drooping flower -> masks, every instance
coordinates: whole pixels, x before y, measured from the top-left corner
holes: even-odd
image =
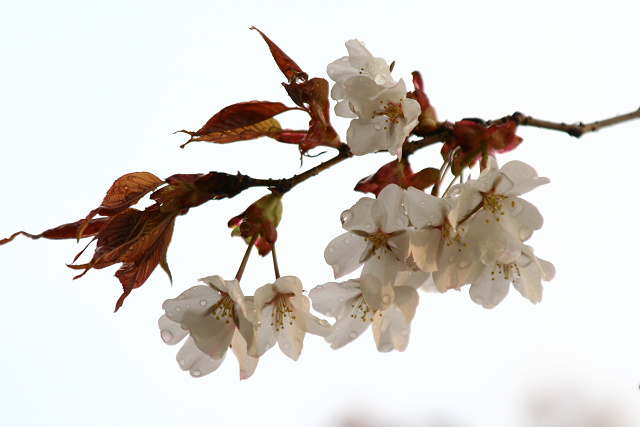
[[[419,299],[416,289],[411,286],[405,286],[402,282],[394,288],[394,295],[392,299],[383,300],[383,305],[379,308],[373,308],[366,302],[361,280],[351,280],[341,283],[332,282],[321,285],[311,290],[309,294],[315,310],[335,318],[336,322],[333,327],[333,333],[324,338],[330,344],[332,349],[338,349],[353,341],[371,326],[377,348],[381,352],[388,352],[393,350],[404,351],[408,345],[410,330],[410,323],[415,314]]]
[[[491,265],[485,265],[481,263],[475,263],[467,279],[471,286],[469,292],[472,300],[487,309],[493,308],[506,297],[511,283],[522,296],[528,299],[534,304],[540,302],[542,297],[542,288],[541,281],[551,281],[555,275],[555,268],[550,262],[536,257],[533,253],[533,248],[524,244],[521,252],[511,263],[496,262]]]
[[[295,276],[284,276],[279,278],[272,284],[268,284],[256,290],[254,297],[257,312],[260,318],[260,325],[257,332],[257,346],[252,354],[258,358],[277,343],[284,354],[294,360],[298,359],[301,353],[305,334],[310,333],[322,336],[328,336],[332,331],[332,327],[324,320],[319,319],[310,313],[310,303],[308,298],[302,294],[303,290],[301,281]]]
[[[216,370],[221,364],[230,346],[239,361],[241,379],[249,378],[255,370],[259,359],[248,355],[256,350],[255,315],[251,300],[244,297],[237,280],[225,281],[219,276],[210,276],[199,280],[207,284],[192,287],[176,298],[167,300],[162,304],[166,314],[159,319],[162,340],[169,345],[176,344],[189,335],[186,342],[178,353],[177,360],[181,369],[188,370],[192,376],[197,377],[206,375]]]

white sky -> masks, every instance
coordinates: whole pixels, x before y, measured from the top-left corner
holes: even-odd
[[[552,181],[527,196],[545,216],[545,225],[531,240],[537,255],[556,264],[557,278],[546,285],[542,303],[534,306],[514,291],[491,312],[471,303],[467,291],[422,295],[406,353],[377,354],[370,332],[340,351],[333,351],[318,337],[308,335],[300,361],[292,362],[275,349],[264,355],[252,379],[239,383],[235,359],[231,356],[217,372],[198,380],[179,369],[174,357],[178,349],[160,341],[157,325],[162,303],[197,283],[197,278],[215,274],[233,278],[245,249],[240,239],[231,239],[225,223],[266,192],[256,189],[231,200],[211,202],[178,219],[168,256],[175,284],[158,269],[143,287],[133,292],[117,314],[111,313],[121,290],[113,268],[91,272],[76,282],[67,266],[84,244],[18,238],[0,249],[3,339],[0,354],[0,425],[42,426],[185,425],[426,426],[452,427],[549,426],[566,412],[577,427],[603,416],[608,426],[632,426],[640,424],[640,289],[634,266],[638,264],[637,171],[639,121],[575,139],[548,131],[521,128],[522,146],[498,162],[520,158]],[[0,238],[19,230],[35,232],[81,218],[98,205],[114,179],[126,173],[145,170],[164,178],[176,173],[204,173],[213,170],[271,178],[288,177],[300,170],[296,148],[265,140],[221,146],[196,142],[180,151],[185,136],[171,134],[178,129],[196,130],[225,105],[253,99],[290,102],[280,84],[284,80],[258,33],[247,30],[253,24],[262,30],[312,76],[326,77],[326,64],[345,54],[344,42],[352,37],[362,39],[376,56],[397,61],[393,76],[410,81],[410,71],[421,70],[429,96],[442,119],[458,120],[464,117],[496,118],[517,111],[553,121],[591,121],[634,110],[640,106],[639,11],[632,1],[478,2],[324,2],[5,1],[0,4],[0,173],[1,191]],[[349,161],[296,188],[283,199],[285,209],[278,242],[281,273],[299,276],[307,290],[333,278],[321,255],[328,240],[342,232],[338,216],[362,196],[350,190],[357,181],[392,159],[380,153]],[[253,256],[242,282],[246,295],[274,278],[268,261]],[[435,150],[415,157],[415,170],[440,163]],[[306,118],[296,113],[279,117],[284,126],[301,126]],[[348,121],[333,120],[344,134]],[[326,159],[306,160],[304,169]]]

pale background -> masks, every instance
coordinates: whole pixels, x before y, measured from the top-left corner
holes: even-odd
[[[275,349],[265,355],[252,379],[239,383],[236,360],[230,356],[218,372],[197,380],[180,370],[174,358],[178,348],[164,345],[156,328],[162,302],[196,284],[197,278],[217,273],[232,279],[245,249],[241,240],[231,239],[225,223],[266,192],[258,189],[229,200],[208,203],[179,218],[168,255],[174,278],[173,288],[159,268],[143,287],[133,292],[117,315],[111,312],[122,290],[110,267],[71,282],[75,272],[65,267],[85,244],[19,238],[0,249],[2,343],[0,349],[0,426],[35,426],[190,425],[482,427],[511,426],[640,426],[640,287],[638,276],[637,196],[640,120],[576,139],[549,131],[522,128],[523,145],[499,163],[516,158],[531,164],[552,182],[527,196],[545,215],[545,225],[531,240],[537,255],[556,264],[557,278],[545,286],[543,302],[535,307],[514,291],[491,312],[472,303],[466,290],[440,295],[423,293],[405,353],[377,354],[369,332],[341,351],[333,351],[318,337],[308,336],[300,360],[294,363]],[[257,25],[312,76],[326,77],[326,64],[347,53],[343,43],[352,37],[362,39],[376,56],[396,61],[394,76],[410,82],[410,71],[420,70],[440,118],[454,121],[466,117],[497,118],[517,110],[544,119],[569,122],[598,120],[640,107],[639,10],[632,1],[476,2],[357,2],[77,1],[5,1],[0,2],[0,238],[20,229],[35,232],[81,218],[98,205],[114,179],[128,172],[149,171],[164,179],[175,173],[240,172],[257,177],[288,177],[300,170],[296,148],[264,140],[221,146],[195,142],[181,151],[185,136],[171,134],[178,129],[195,130],[226,104],[257,99],[291,103],[280,84],[284,80],[258,33],[247,29]],[[300,276],[306,290],[333,278],[321,255],[327,242],[341,231],[338,216],[362,196],[350,190],[357,181],[392,159],[384,153],[348,161],[296,188],[283,199],[285,209],[278,240],[281,273]],[[274,279],[268,261],[255,257],[251,260],[242,282],[246,294]],[[416,169],[440,162],[435,150],[415,157]],[[303,126],[306,117],[296,113],[279,117],[283,126]],[[304,169],[334,154],[304,161]],[[348,121],[333,120],[343,135]]]

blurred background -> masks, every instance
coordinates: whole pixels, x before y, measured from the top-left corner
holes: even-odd
[[[637,186],[640,120],[576,138],[553,132],[521,127],[522,146],[498,160],[522,159],[552,181],[524,197],[539,207],[546,224],[530,241],[538,256],[556,264],[557,277],[546,285],[542,303],[534,306],[514,291],[496,308],[488,311],[470,301],[467,288],[442,295],[422,293],[406,352],[379,355],[369,332],[336,353],[316,336],[307,336],[300,360],[294,363],[275,349],[264,355],[253,378],[239,383],[237,363],[232,356],[213,374],[197,380],[180,370],[174,358],[178,348],[163,344],[157,326],[163,300],[173,298],[208,274],[233,278],[246,248],[241,239],[231,237],[225,223],[267,192],[256,188],[232,199],[207,203],[178,218],[168,257],[174,282],[158,269],[142,288],[134,291],[117,314],[111,312],[122,291],[111,267],[72,281],[76,272],[66,267],[85,243],[18,238],[0,249],[1,326],[0,377],[0,425],[13,426],[212,425],[472,427],[623,427],[640,425],[640,284],[633,265],[638,266]],[[288,177],[333,156],[332,152],[301,162],[296,148],[265,139],[221,146],[198,142],[179,148],[188,138],[175,130],[197,130],[222,107],[241,101],[270,100],[292,105],[280,83],[284,80],[259,34],[248,27],[259,27],[311,76],[326,77],[326,64],[346,54],[345,40],[362,39],[374,55],[396,63],[393,75],[410,83],[412,70],[421,70],[428,94],[441,119],[498,118],[516,111],[555,122],[588,122],[632,111],[640,107],[639,7],[630,1],[446,2],[300,2],[138,1],[4,1],[0,5],[0,238],[22,229],[33,233],[82,218],[99,203],[117,176],[143,170],[164,178],[176,173],[239,172],[264,179]],[[338,215],[363,196],[351,190],[357,181],[393,159],[385,153],[348,160],[287,193],[277,248],[281,273],[300,276],[306,290],[334,278],[322,255],[328,240],[342,232]],[[253,254],[241,283],[246,295],[274,279],[270,262]],[[441,165],[437,147],[413,157],[414,170]],[[301,128],[308,121],[304,114],[293,112],[278,117],[284,127]],[[334,124],[344,136],[349,120],[335,118]]]

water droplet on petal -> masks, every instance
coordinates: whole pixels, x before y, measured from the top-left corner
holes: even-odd
[[[333,254],[335,253],[335,249],[333,247],[329,247],[328,250],[329,253]]]
[[[390,304],[391,302],[391,296],[388,294],[386,294],[382,296],[382,302],[385,304]]]
[[[373,126],[375,130],[381,130],[382,128],[382,126],[381,125],[376,123],[377,124],[373,124],[375,125]]]
[[[333,67],[328,67],[327,72],[330,76],[331,75],[335,72],[335,68]]]
[[[461,269],[465,269],[469,267],[472,263],[472,261],[468,258],[462,258],[458,264],[458,268]]]
[[[402,330],[401,330],[400,334],[405,337],[409,335],[409,331],[408,329],[404,329]]]
[[[341,222],[343,225],[347,223],[353,219],[353,213],[349,210],[343,211],[340,217]]]
[[[167,313],[168,318],[169,317],[173,317],[175,315],[172,313]]]
[[[430,221],[426,223],[426,226],[432,226],[432,222]]]
[[[316,289],[320,289],[319,290],[324,288],[324,285],[318,285],[317,284]]]
[[[207,301],[205,300],[201,300],[200,303],[201,306],[204,307],[207,305]]]
[[[167,343],[171,342],[171,341],[174,337],[174,336],[170,331],[166,330],[162,330],[161,333],[161,337],[164,342]]]
[[[449,256],[448,260],[450,263],[454,263],[456,260],[457,259],[456,256],[452,255],[450,256]]]
[[[368,230],[372,228],[372,225],[369,223],[368,223],[363,227],[367,230]]]
[[[378,326],[375,322],[372,326],[373,331],[374,330],[378,329]]]
[[[534,231],[529,228],[530,227],[524,226],[520,229],[519,233],[519,237],[522,242],[526,241],[527,240],[532,236],[533,232]]]
[[[350,244],[351,241],[348,237],[344,239],[344,244],[346,244],[346,245]]]
[[[383,345],[379,347],[379,351],[382,352],[390,352],[393,348],[393,346],[392,345],[387,343],[388,344],[383,344]]]
[[[183,359],[179,359],[178,361],[180,366],[184,367],[186,365],[186,361]]]
[[[349,61],[349,57],[343,57],[339,59],[341,60],[339,61],[343,62],[347,62]]]
[[[181,312],[182,310],[183,309],[179,306],[176,306],[175,309],[176,312]]]
[[[343,303],[344,302],[344,298],[342,297],[340,297],[339,300],[340,303]]]
[[[358,333],[354,331],[353,331],[349,334],[350,338],[354,339],[358,337]]]
[[[194,370],[190,371],[190,372],[193,377],[200,377],[202,374],[203,373],[199,370]]]
[[[376,76],[375,74],[374,80],[377,85],[382,85],[386,84],[387,80],[387,77],[383,74],[377,74]]]
[[[285,343],[284,346],[285,349],[290,349],[291,345],[289,343]]]
[[[334,326],[334,329],[335,331],[339,331],[341,329],[340,326]]]
[[[331,316],[331,312],[330,310],[326,310],[324,313],[324,315],[328,317]]]

